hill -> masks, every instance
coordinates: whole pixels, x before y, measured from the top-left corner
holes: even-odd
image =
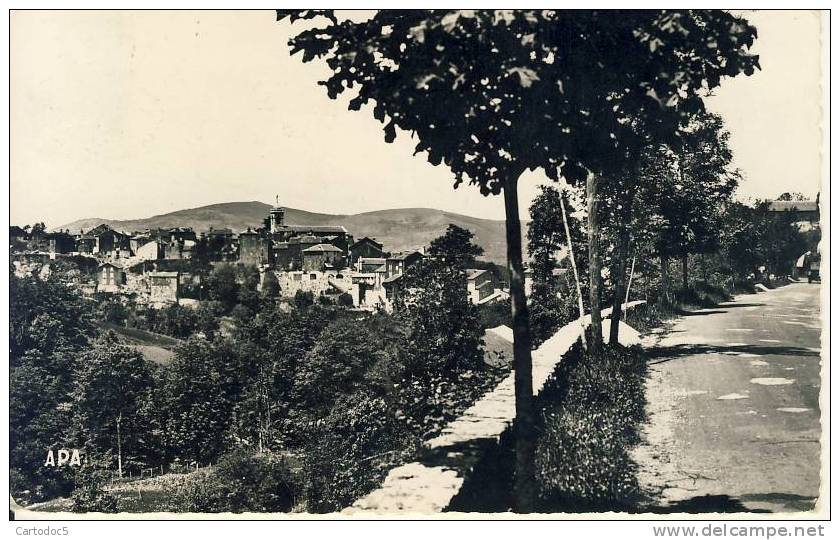
[[[501,264],[506,262],[506,248],[504,221],[483,219],[434,209],[418,208],[384,210],[348,215],[320,214],[287,207],[285,221],[290,224],[303,225],[343,225],[356,238],[369,236],[384,244],[387,250],[398,251],[426,245],[434,238],[442,234],[450,223],[467,229],[475,234],[475,241],[485,249],[485,259]],[[93,218],[78,220],[60,227],[75,233],[105,223],[117,230],[131,232],[149,228],[190,227],[199,232],[214,228],[230,228],[237,232],[249,227],[260,227],[271,206],[264,203],[254,201],[215,204],[192,209],[186,209],[142,219],[116,220]],[[523,245],[525,228],[523,223]]]

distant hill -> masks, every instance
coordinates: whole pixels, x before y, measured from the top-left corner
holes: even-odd
[[[387,251],[398,251],[427,245],[431,240],[444,232],[450,223],[463,227],[474,233],[476,242],[485,249],[485,259],[501,264],[506,262],[506,247],[504,221],[483,219],[434,209],[418,208],[384,210],[348,215],[321,214],[286,207],[285,223],[300,225],[343,225],[356,238],[369,236],[384,244]],[[236,233],[249,227],[260,227],[271,206],[264,203],[253,201],[216,204],[192,209],[186,209],[142,219],[118,220],[91,218],[74,221],[57,229],[68,229],[74,233],[105,223],[117,230],[131,232],[149,228],[190,227],[199,232],[214,228],[232,228]],[[526,226],[523,222],[523,246]]]

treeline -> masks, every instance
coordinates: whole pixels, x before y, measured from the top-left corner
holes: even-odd
[[[12,374],[11,395],[12,493],[23,503],[71,494],[77,510],[112,510],[120,508],[104,488],[108,479],[154,471],[186,472],[213,464],[212,473],[194,473],[162,509],[202,511],[286,511],[295,508],[318,512],[339,510],[378,485],[390,467],[412,457],[421,441],[437,431],[498,381],[501,373],[484,365],[482,349],[482,330],[477,308],[467,301],[465,269],[477,252],[465,230],[450,229],[424,262],[405,272],[402,299],[394,314],[357,312],[320,304],[302,294],[295,303],[260,302],[252,317],[238,318],[231,336],[223,337],[216,331],[188,338],[167,366],[155,366],[111,333],[95,334],[95,304],[85,302],[56,280],[12,277]],[[82,448],[85,468],[44,467],[48,449]],[[264,494],[236,500],[226,495],[242,477],[255,478],[255,492]]]
[[[761,283],[771,287],[785,282],[799,257],[808,251],[816,252],[820,237],[820,228],[800,227],[800,217],[793,211],[771,211],[769,201],[742,202],[732,198],[734,183],[720,182],[715,187],[692,185],[655,198],[653,192],[642,193],[636,204],[637,210],[621,227],[607,228],[601,239],[605,251],[604,292],[601,309],[636,298],[646,300],[660,317],[672,314],[685,307],[709,307],[737,292],[754,292],[754,284]],[[577,285],[581,290],[581,302],[586,313],[590,311],[586,225],[581,192],[572,188],[543,187],[530,208],[532,218],[528,232],[528,251],[531,258],[534,281],[529,301],[532,335],[537,343],[551,336],[558,328],[579,316]],[[683,181],[691,176],[692,170],[688,168],[682,172]],[[729,135],[721,131],[716,135],[725,142]],[[784,193],[777,200],[789,200],[792,194]],[[563,222],[561,205],[567,213],[566,226]],[[570,245],[574,256],[574,271],[569,254]],[[626,254],[618,253],[624,242]],[[678,196],[685,188],[693,191]],[[683,196],[691,200],[691,204],[681,200]],[[725,151],[727,165],[731,156]]]

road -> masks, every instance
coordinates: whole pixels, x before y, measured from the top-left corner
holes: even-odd
[[[792,512],[813,509],[820,487],[820,285],[801,282],[765,292],[740,296],[715,308],[692,312],[646,338],[650,369],[647,389],[649,421],[635,456],[642,485],[653,497],[652,511],[719,512],[729,511]]]

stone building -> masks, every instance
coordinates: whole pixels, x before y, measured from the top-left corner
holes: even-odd
[[[243,243],[245,246],[244,255],[240,255],[241,262],[267,259],[267,264],[279,270],[290,271],[305,269],[304,252],[306,252],[307,269],[324,267],[317,260],[333,265],[338,257],[336,252],[330,248],[306,251],[319,245],[329,245],[341,251],[342,265],[346,262],[349,248],[353,243],[353,238],[343,226],[323,225],[295,225],[285,223],[286,209],[278,205],[271,209],[263,222],[265,227],[252,231],[246,231],[245,238],[240,235],[240,254],[243,253]]]
[[[339,269],[344,267],[344,252],[340,249],[330,244],[317,244],[302,250],[302,267],[304,271],[316,271],[331,268]]]
[[[369,237],[364,237],[349,246],[349,259],[348,264],[353,265],[361,258],[385,258],[386,254],[383,250],[384,245]]]
[[[151,304],[156,305],[169,305],[178,302],[179,284],[180,276],[180,272],[166,272],[158,271],[156,272],[149,272],[146,276],[149,287],[149,299]]]
[[[159,240],[150,240],[137,246],[134,251],[135,258],[139,260],[157,260],[165,258],[165,250],[164,243]]]
[[[354,294],[354,283],[350,274],[337,270],[329,270],[325,271],[295,271],[279,272],[278,277],[281,296],[288,298],[294,297],[297,291],[310,292],[317,296],[323,295],[331,291],[336,293],[347,292]],[[353,296],[358,297],[358,292]]]
[[[360,257],[354,261],[354,268],[356,271],[365,273],[370,272],[376,272],[387,273],[386,258],[374,258]]]
[[[126,257],[131,256],[131,246],[130,237],[123,233],[116,231],[104,223],[85,233],[82,233],[76,240],[76,251],[103,256]]]
[[[49,243],[49,252],[53,254],[65,254],[74,252],[76,248],[76,244],[74,236],[67,233],[69,232],[59,231],[57,232],[47,234],[47,238]]]
[[[407,251],[398,253],[386,259],[386,279],[390,279],[400,275],[410,266],[422,260],[423,256],[419,251]]]
[[[239,235],[239,252],[238,261],[243,264],[253,265],[257,266],[269,264],[271,254],[270,241],[266,238],[261,237],[259,233],[248,228],[246,231],[242,231]]]
[[[494,273],[486,269],[467,269],[467,287],[468,297],[471,303],[478,305],[492,301],[498,294],[499,284]]]
[[[114,293],[119,292],[126,283],[126,277],[125,270],[121,267],[111,262],[104,262],[98,266],[97,275],[97,283],[96,292]]]
[[[771,212],[790,212],[795,218],[795,223],[799,226],[800,230],[809,230],[820,225],[819,193],[815,200],[803,201],[768,201],[768,210]]]

